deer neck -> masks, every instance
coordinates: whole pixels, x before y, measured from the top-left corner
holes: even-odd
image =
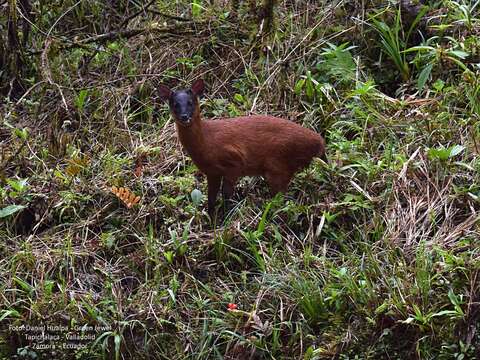
[[[200,116],[198,113],[193,116],[192,121],[190,126],[186,127],[176,123],[177,130],[179,137],[180,142],[181,142],[184,148],[192,159],[197,165],[204,163],[207,155],[208,151],[206,147],[204,129]]]

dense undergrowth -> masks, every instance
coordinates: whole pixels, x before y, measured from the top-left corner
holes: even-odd
[[[184,359],[479,359],[479,291],[480,97],[480,6],[477,2],[433,1],[427,6],[415,1],[250,1],[102,2],[93,0],[52,2],[0,1],[1,77],[0,140],[0,353],[4,359],[83,359],[120,358]],[[328,165],[319,160],[296,176],[287,195],[270,198],[263,179],[245,177],[238,186],[235,206],[223,223],[213,227],[205,211],[206,180],[180,148],[168,110],[156,97],[155,84],[184,87],[203,77],[209,87],[201,106],[204,118],[266,113],[284,117],[322,133],[327,141]],[[17,328],[23,326],[62,326],[85,339],[45,341],[46,349],[38,349],[39,341],[26,338],[37,331]],[[111,186],[124,187],[140,197],[139,203],[129,208],[111,192]],[[8,13],[11,27],[18,26],[16,44],[7,30]],[[71,349],[52,349],[51,344],[77,344]]]

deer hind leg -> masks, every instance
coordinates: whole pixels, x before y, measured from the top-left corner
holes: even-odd
[[[215,204],[218,192],[220,187],[221,182],[221,178],[220,176],[216,176],[210,175],[212,176],[207,176],[208,190],[208,214],[212,219],[215,211]]]
[[[267,172],[265,175],[266,180],[269,185],[270,191],[272,196],[273,196],[280,192],[285,193],[287,192],[288,186],[293,175],[289,172]]]
[[[223,180],[223,184],[222,191],[224,203],[224,211],[227,212],[233,207],[232,197],[234,193],[235,187],[236,181],[237,183],[237,178],[233,177],[224,177]]]

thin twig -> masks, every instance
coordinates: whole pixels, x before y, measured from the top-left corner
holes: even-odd
[[[151,0],[149,3],[142,7],[142,9],[126,18],[122,23],[121,22],[120,28],[123,28],[128,25],[128,22],[139,15],[147,10],[151,5],[155,3],[156,0]]]
[[[84,39],[75,42],[70,46],[66,48],[75,46],[79,44],[82,45],[91,43],[96,42],[104,42],[121,38],[128,38],[136,36],[143,33],[149,29],[143,28],[137,29],[119,30],[97,35]]]

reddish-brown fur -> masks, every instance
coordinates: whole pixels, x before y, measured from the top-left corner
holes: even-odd
[[[246,116],[231,118],[205,121],[201,120],[199,105],[196,100],[190,126],[185,126],[176,117],[176,126],[180,141],[198,168],[207,176],[208,186],[208,211],[212,214],[222,178],[224,197],[229,198],[233,193],[234,187],[238,179],[244,176],[262,176],[266,179],[272,193],[285,192],[295,172],[307,166],[315,156],[325,158],[325,141],[319,134],[287,120],[266,115]]]

